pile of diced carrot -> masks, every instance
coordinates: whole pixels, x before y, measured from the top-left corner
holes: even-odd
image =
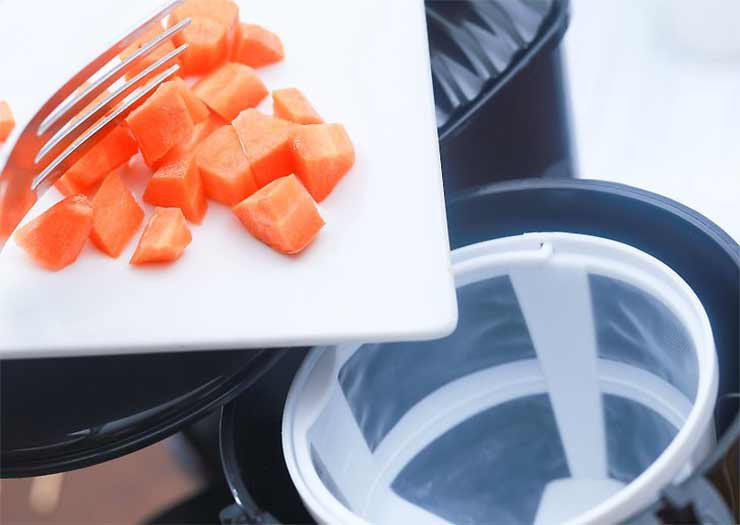
[[[67,197],[18,230],[15,240],[39,265],[55,271],[75,262],[88,238],[102,252],[114,258],[119,256],[140,228],[146,214],[117,171],[139,152],[152,173],[141,199],[155,207],[129,263],[135,265],[176,260],[193,239],[187,223],[201,224],[207,212],[209,199],[233,208],[234,215],[255,238],[283,254],[297,254],[311,243],[325,224],[315,204],[325,199],[354,163],[354,148],[342,124],[325,123],[302,92],[294,88],[273,90],[273,115],[255,109],[270,93],[255,69],[284,59],[283,45],[278,36],[258,25],[240,23],[238,6],[230,0],[187,0],[169,15],[169,27],[190,16],[192,22],[169,42],[136,64],[136,73],[185,42],[190,46],[180,57],[181,75],[199,76],[193,84],[177,77],[163,83],[128,115],[123,123],[107,134],[59,179],[55,185]],[[123,60],[163,29],[154,26],[120,55]],[[5,110],[0,104],[0,132],[2,136]]]

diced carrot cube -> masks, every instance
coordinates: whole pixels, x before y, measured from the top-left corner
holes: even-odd
[[[230,0],[186,0],[183,4],[174,9],[170,15],[167,26],[171,27],[185,18],[189,17],[194,20],[198,18],[207,18],[215,21],[221,24],[224,28],[227,39],[228,48],[230,51],[239,29],[239,9],[236,3]],[[183,42],[175,38],[175,42],[180,46]]]
[[[194,87],[195,94],[209,107],[227,121],[231,121],[244,109],[256,107],[267,95],[268,91],[264,84],[253,69],[242,64],[232,63],[227,63],[198,82]]]
[[[126,117],[126,122],[137,142],[147,165],[152,166],[174,147],[190,140],[194,130],[194,123],[187,106],[182,97],[176,90],[164,88],[160,85],[154,93],[145,102]]]
[[[347,173],[354,163],[355,159],[354,149],[344,127],[340,124],[318,124],[298,127],[293,138],[293,144],[295,168],[296,173],[316,201],[320,202],[329,194],[343,176]]]
[[[124,116],[129,114],[142,105],[156,92],[156,88],[148,91],[134,102],[129,105]],[[136,83],[136,89],[148,87],[149,78],[145,78]],[[173,79],[179,78],[176,73],[181,72],[181,69],[176,72],[170,73],[166,78]],[[156,73],[163,73],[163,70],[159,69]],[[192,112],[190,106],[188,109]],[[193,117],[192,113],[190,117]]]
[[[130,131],[124,126],[120,125],[115,127],[102,138],[75,163],[70,167],[62,178],[67,178],[70,184],[77,188],[83,193],[87,193],[94,185],[102,180],[108,173],[124,164],[137,153],[138,149],[137,143]]]
[[[73,195],[62,200],[18,230],[15,236],[16,242],[23,249],[41,266],[50,270],[59,270],[74,262],[78,257],[91,231],[93,222],[93,208],[86,196],[82,195]]]
[[[250,168],[248,161],[235,130],[232,125],[225,125],[211,134],[197,149],[196,160],[206,194],[210,198],[227,205],[234,205],[253,193],[258,189]]]
[[[207,138],[213,132],[224,125],[226,122],[214,113],[210,113],[207,119],[195,125],[193,134],[190,141],[176,146],[157,162],[154,167],[156,169],[165,165],[173,163],[188,155],[192,155],[197,145]]]
[[[131,193],[126,187],[118,174],[114,171],[107,176],[92,201],[93,211],[93,225],[90,237],[94,244],[103,252],[117,258],[136,232],[144,217],[144,212]]]
[[[284,52],[283,43],[277,35],[259,25],[242,23],[232,57],[233,60],[256,68],[278,62],[284,58]]]
[[[313,107],[305,96],[297,88],[285,88],[287,89],[276,90],[272,92],[274,116],[300,124],[322,124],[323,120]]]
[[[210,115],[210,111],[203,101],[198,98],[193,91],[184,81],[181,77],[174,77],[173,79],[162,84],[164,90],[168,90],[173,89],[181,95],[189,111],[194,123],[197,124],[207,119]]]
[[[15,126],[15,120],[10,107],[7,101],[0,101],[0,143],[6,141]]]
[[[192,240],[192,236],[186,222],[182,212],[179,208],[169,208],[157,207],[143,232],[136,249],[129,264],[137,265],[160,262],[168,262],[177,259]]]
[[[215,113],[211,112],[210,111],[208,119],[203,123],[205,124],[204,129],[205,130],[201,135],[199,142],[201,142],[206,138],[214,131],[229,123]]]
[[[265,115],[253,109],[249,109],[242,112],[232,123],[239,137],[258,186],[262,187],[274,180],[292,173],[293,169],[292,141],[294,132],[299,126],[291,122]]]
[[[228,59],[229,45],[227,30],[222,24],[215,20],[203,17],[194,17],[189,25],[174,36],[179,45],[186,42],[189,47],[181,56],[182,67],[181,71],[183,75],[199,75],[207,73],[218,67]]]
[[[193,154],[184,157],[171,164],[160,167],[153,175],[148,184],[143,195],[143,200],[150,204],[165,207],[179,207],[187,219],[195,223],[201,223],[207,209],[207,203],[201,180]]]
[[[53,185],[61,192],[63,196],[67,197],[76,194],[80,193],[84,193],[83,189],[81,188],[72,180],[64,173]]]
[[[162,42],[139,58],[130,66],[125,75],[126,80],[129,80],[164,56],[173,51],[176,48],[171,40]],[[120,53],[119,58],[123,61],[164,31],[162,24],[156,23],[151,25],[148,29],[122,52]],[[174,63],[178,62],[178,57],[171,60],[170,65]]]
[[[234,213],[253,236],[280,252],[287,254],[294,254],[300,252],[311,243],[325,223],[321,217],[313,200],[301,183],[293,174],[274,181],[232,208]]]
[[[76,182],[65,173],[55,182],[54,186],[66,197],[77,194],[84,194],[89,197],[91,196],[91,190],[89,187],[85,187]]]

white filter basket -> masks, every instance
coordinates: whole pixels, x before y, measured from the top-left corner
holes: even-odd
[[[699,300],[683,280],[660,261],[627,245],[596,237],[559,233],[538,233],[489,241],[456,250],[452,255],[458,292],[459,324],[453,335],[439,341],[326,347],[314,349],[295,378],[286,403],[283,424],[283,446],[289,472],[306,505],[320,523],[444,523],[471,524],[619,522],[654,500],[664,486],[688,474],[713,444],[712,416],[717,394],[718,370],[710,324]]]

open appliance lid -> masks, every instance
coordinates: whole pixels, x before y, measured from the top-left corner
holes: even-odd
[[[511,76],[517,71],[538,48],[552,41],[557,41],[568,24],[563,22],[569,15],[567,3],[561,0],[494,0],[488,1],[428,0],[426,4],[427,24],[438,129],[442,140],[493,94]]]

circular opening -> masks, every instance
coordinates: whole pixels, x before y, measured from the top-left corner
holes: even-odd
[[[561,523],[568,520],[619,522],[655,499],[662,487],[687,473],[712,444],[711,418],[717,391],[717,364],[710,324],[700,302],[682,279],[658,260],[627,245],[592,236],[558,233],[537,233],[488,241],[456,250],[452,254],[459,304],[459,324],[453,335],[438,341],[325,347],[313,350],[294,381],[286,403],[283,422],[283,447],[290,475],[310,511],[321,522]]]

